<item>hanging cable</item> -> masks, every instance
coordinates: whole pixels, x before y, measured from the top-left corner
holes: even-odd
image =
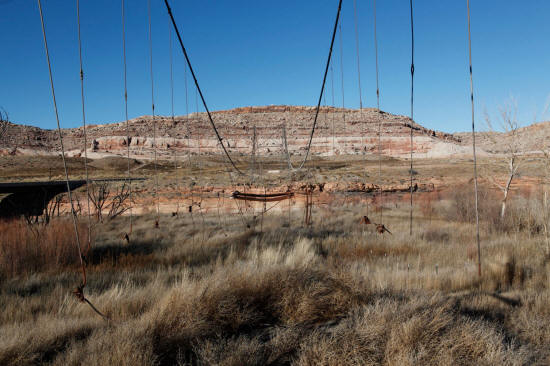
[[[357,6],[357,0],[354,0],[354,9],[355,29],[356,51],[357,63],[358,79],[359,99],[360,103],[360,107],[361,111],[363,109],[362,100],[361,76],[360,67],[360,62],[359,41],[358,21]]]
[[[340,63],[341,83],[342,105],[342,111],[343,125],[344,133],[346,130],[346,121],[345,100],[344,75],[344,69],[343,48],[343,42],[342,27],[341,24],[339,28],[340,52]],[[344,145],[345,147],[345,143],[344,141]]]
[[[208,117],[208,119],[214,131],[222,149],[229,162],[232,166],[239,174],[244,175],[244,174],[236,165],[225,146],[222,138],[212,118],[212,116],[200,87],[195,73],[192,67],[189,56],[183,43],[181,35],[178,28],[170,6],[168,0],[164,0],[166,8],[171,20],[179,42],[196,87]],[[305,157],[298,169],[302,169],[309,156],[312,141],[315,130],[325,84],[331,57],[332,55],[332,49],[339,21],[342,3],[342,0],[339,1],[339,2],[337,15],[332,38],[331,46],[320,95],[313,124],[311,131],[307,150],[306,151]]]
[[[302,169],[308,159],[315,130],[319,113],[321,103],[325,88],[326,81],[332,57],[333,48],[336,35],[340,18],[341,11],[342,5],[342,0],[339,0],[338,8],[331,41],[329,52],[324,74],[321,90],[318,101],[317,106],[316,112],[314,120],[309,139],[307,150],[303,160],[298,169]]]
[[[332,154],[335,155],[335,137],[334,133],[335,117],[335,109],[334,111],[335,103],[334,80],[334,73],[333,66],[332,62],[330,67],[331,75],[331,90],[332,104],[333,110],[331,116],[331,126],[332,132],[331,130],[332,138]]]
[[[80,11],[79,0],[77,0],[76,3],[77,13],[78,35],[79,60],[80,72],[81,95],[82,115],[83,124],[84,146],[84,162],[86,182],[87,210],[88,241],[87,245],[86,256],[90,256],[91,244],[91,217],[90,202],[89,179],[88,161],[87,148],[87,132],[85,108],[84,85],[84,77],[83,66],[82,49],[81,32]]]
[[[133,203],[132,192],[132,183],[130,167],[130,146],[131,142],[130,135],[130,131],[128,113],[127,68],[126,46],[125,27],[125,0],[121,0],[122,16],[122,35],[123,57],[124,90],[125,118],[126,133],[127,155],[127,176],[129,191],[129,196],[130,206],[129,210],[130,222],[130,232],[126,234],[129,243],[133,228],[133,208],[132,201]]]
[[[363,119],[362,89],[361,87],[360,56],[359,42],[358,19],[357,4],[357,0],[354,0],[354,13],[355,33],[357,66],[358,78],[359,101],[360,103],[360,119],[364,121],[362,121],[362,132],[363,150],[363,154],[365,158],[365,176],[367,172],[366,155],[366,139],[365,122]]]
[[[223,143],[223,140],[218,131],[213,121],[211,114],[199,85],[197,78],[193,69],[188,55],[183,43],[181,35],[175,21],[173,14],[169,5],[168,0],[164,0],[168,13],[170,17],[181,47],[188,66],[194,81],[197,90],[200,95],[202,102],[208,116],[209,121],[223,150],[225,155],[233,167],[239,174],[243,174],[232,159]]]
[[[80,237],[78,229],[76,214],[74,208],[71,189],[69,179],[67,164],[65,157],[65,152],[62,133],[60,125],[59,116],[57,105],[50,58],[46,34],[44,17],[42,9],[41,0],[37,0],[39,9],[44,45],[48,67],[52,98],[57,125],[57,130],[60,143],[63,164],[71,212],[72,219],[76,241],[75,242],[80,262],[82,274],[82,283],[73,291],[80,301],[88,303],[91,308],[99,315],[105,319],[109,319],[96,309],[84,296],[84,289],[87,283],[87,279],[85,266],[82,253]]]
[[[478,276],[481,277],[481,262],[480,239],[479,221],[478,198],[478,184],[477,167],[476,144],[474,104],[474,96],[473,73],[472,58],[471,35],[470,5],[469,0],[466,0],[467,4],[468,32],[469,60],[470,87],[471,93],[471,106],[472,128],[472,141],[474,165],[474,188],[475,200],[476,222],[476,236],[478,255]]]
[[[155,187],[156,209],[157,213],[156,218],[155,227],[159,228],[160,212],[159,183],[158,177],[157,162],[156,130],[155,106],[154,99],[154,85],[153,62],[152,33],[151,6],[151,0],[148,0],[148,17],[149,39],[150,72],[151,84],[151,98],[153,130],[153,138],[154,160],[153,164],[154,168],[155,180]]]
[[[377,104],[378,128],[378,162],[379,166],[378,173],[379,186],[380,214],[380,223],[384,222],[383,221],[383,204],[382,175],[381,143],[382,124],[382,120],[380,112],[380,100],[379,77],[378,50],[377,33],[377,21],[376,0],[373,0],[374,10],[373,8],[374,22],[374,35],[375,55],[376,77],[376,88]]]
[[[414,34],[413,11],[413,0],[410,0],[410,8],[411,30],[411,101],[410,142],[410,235],[412,235],[413,229],[413,164],[413,134],[414,112]]]
[[[324,124],[327,131],[329,130],[328,123],[328,115],[329,111],[326,99],[326,92],[323,97],[323,103],[325,111],[324,116]],[[328,135],[326,135],[325,138],[325,143],[328,143]]]
[[[186,123],[187,133],[187,153],[189,168],[189,172],[188,176],[191,176],[192,170],[191,147],[191,133],[189,113],[188,83],[187,68],[188,67],[184,66],[184,73],[185,95]],[[191,201],[188,210],[190,214],[193,227],[193,230],[195,230],[195,221],[193,216],[194,198],[193,186],[191,184],[189,187],[189,193]],[[195,243],[195,235],[192,235],[192,240],[193,246]]]
[[[173,29],[169,28],[169,50],[170,72],[170,82],[171,104],[171,118],[173,129],[175,126],[174,101],[174,89],[173,66],[172,34],[172,30]],[[177,141],[177,133],[175,133],[173,142],[174,156],[174,165],[176,185],[176,217],[179,213],[179,183],[177,161],[177,149],[176,145]]]

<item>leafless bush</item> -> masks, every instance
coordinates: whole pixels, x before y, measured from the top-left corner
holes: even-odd
[[[49,201],[44,211],[44,222],[45,224],[49,224],[50,220],[55,217],[59,217],[60,215],[60,209],[61,203],[63,199],[64,194],[59,194]]]
[[[102,181],[103,182],[95,182],[90,185],[89,194],[90,201],[94,208],[97,221],[103,222],[103,217],[105,210],[107,213],[107,218],[112,219],[121,215],[130,209],[133,202],[131,202],[131,196],[130,185],[127,183],[117,186],[113,189],[111,183]]]
[[[2,108],[0,108],[0,143],[2,143],[8,127],[9,117],[8,113]]]
[[[492,140],[495,145],[503,145],[506,158],[506,180],[502,182],[494,177],[492,173],[484,174],[484,177],[502,192],[500,217],[504,218],[511,186],[513,181],[518,175],[523,162],[523,156],[522,154],[524,147],[522,136],[522,131],[519,127],[519,123],[517,117],[517,103],[512,97],[509,102],[500,108],[500,113],[499,128],[507,135],[503,136],[496,136],[495,133],[486,135]],[[492,132],[496,132],[489,113],[485,112],[485,120],[488,127]]]
[[[493,232],[526,232],[532,234],[536,234],[543,231],[544,227],[544,215],[541,209],[543,204],[540,199],[534,197],[526,198],[518,194],[509,202],[507,212],[509,213],[503,217],[501,214],[502,204],[498,197],[498,193],[481,184],[479,187],[479,213],[480,221],[486,225],[488,231]],[[443,217],[450,221],[473,223],[475,222],[475,208],[471,184],[455,189],[450,195],[450,207],[443,208],[441,213]]]

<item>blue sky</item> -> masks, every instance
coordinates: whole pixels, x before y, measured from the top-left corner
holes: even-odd
[[[338,0],[306,0],[250,1],[208,0],[196,1],[171,0],[171,4],[211,111],[242,106],[279,104],[314,105],[317,101]],[[550,1],[472,0],[473,53],[477,116],[481,128],[484,108],[495,117],[498,109],[511,95],[517,99],[520,118],[525,125],[532,122],[536,113],[539,120],[550,93]],[[466,8],[466,0],[424,0],[415,2],[415,120],[430,128],[451,132],[470,130]],[[0,106],[9,112],[11,121],[50,128],[55,125],[37,3],[33,0],[0,0]],[[87,119],[89,123],[124,121],[121,19],[121,3],[115,0],[81,0],[82,31],[86,82]],[[381,97],[381,109],[392,113],[408,115],[410,92],[410,37],[409,4],[408,0],[378,0],[378,24]],[[74,127],[81,125],[76,16],[76,0],[42,0],[62,127]],[[126,0],[129,104],[130,118],[151,113],[148,43],[147,0]],[[162,0],[152,0],[153,24],[155,97],[157,114],[170,114],[169,40],[169,20]],[[369,107],[376,105],[372,0],[357,0],[358,7],[363,105]],[[359,104],[353,9],[353,0],[344,0],[342,19],[344,80],[346,107],[357,108]],[[175,114],[185,114],[184,59],[174,37]],[[333,62],[336,106],[341,106],[339,42]],[[331,79],[327,84],[327,103],[331,104]],[[194,90],[189,83],[190,101],[194,101]],[[194,103],[190,103],[190,112],[194,111]]]

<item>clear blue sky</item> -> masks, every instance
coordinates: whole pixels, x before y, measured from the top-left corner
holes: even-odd
[[[251,1],[206,0],[196,1],[170,0],[210,109],[217,110],[243,106],[279,104],[314,105],[317,101],[338,0],[303,0]],[[477,117],[481,127],[484,107],[492,114],[511,94],[517,98],[521,120],[531,122],[535,113],[541,113],[550,93],[550,0],[472,0],[473,51]],[[415,80],[415,120],[430,128],[447,131],[467,131],[470,127],[466,8],[465,0],[424,0],[415,2],[416,71]],[[48,128],[55,127],[37,3],[33,0],[0,0],[0,106],[9,112],[12,121]],[[121,9],[119,0],[81,0],[82,31],[86,80],[87,117],[89,123],[124,121],[122,64]],[[381,96],[381,109],[392,113],[409,115],[410,90],[410,37],[409,4],[408,0],[378,0],[378,23]],[[42,0],[62,126],[71,127],[81,125],[76,16],[76,0]],[[147,0],[126,0],[129,101],[130,118],[151,113],[148,47]],[[154,69],[156,105],[158,114],[170,115],[169,42],[168,16],[162,0],[152,0],[153,12]],[[372,0],[358,0],[361,67],[364,105],[375,106],[375,81]],[[346,106],[356,108],[359,104],[352,0],[344,0],[342,17]],[[185,115],[184,60],[174,39],[175,113]],[[337,43],[334,64],[336,105],[341,106],[339,42]],[[330,78],[326,102],[331,103]]]

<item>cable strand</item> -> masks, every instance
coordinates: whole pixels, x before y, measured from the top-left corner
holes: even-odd
[[[411,31],[411,101],[410,124],[410,234],[412,237],[413,229],[413,164],[413,151],[414,147],[413,142],[413,134],[414,112],[414,46],[414,34],[413,11],[413,0],[410,0],[410,9]]]
[[[482,273],[481,268],[481,259],[480,236],[479,219],[478,198],[479,200],[478,191],[478,182],[477,165],[476,144],[475,121],[474,87],[473,80],[472,52],[471,39],[471,29],[470,6],[470,1],[466,0],[467,4],[468,35],[469,61],[470,89],[471,93],[470,97],[471,101],[472,136],[473,159],[474,163],[474,170],[473,168],[474,180],[475,208],[476,214],[476,238],[478,254],[478,275],[480,278]]]
[[[129,209],[130,231],[127,235],[129,239],[132,233],[133,229],[133,208],[132,201],[133,203],[132,192],[132,183],[130,167],[130,146],[131,142],[130,133],[129,119],[128,114],[128,99],[127,76],[127,65],[126,46],[125,23],[125,0],[121,0],[122,34],[123,58],[123,68],[124,90],[124,99],[125,121],[126,133],[127,155],[127,182],[129,189],[128,193],[129,193],[130,208]]]
[[[91,219],[90,201],[89,178],[88,162],[87,147],[87,130],[85,108],[84,79],[82,48],[81,33],[80,10],[80,2],[77,0],[76,3],[77,13],[78,35],[79,60],[80,72],[81,99],[84,142],[84,162],[86,182],[87,210],[88,242],[86,256],[89,256],[91,248],[91,226],[92,228]]]

